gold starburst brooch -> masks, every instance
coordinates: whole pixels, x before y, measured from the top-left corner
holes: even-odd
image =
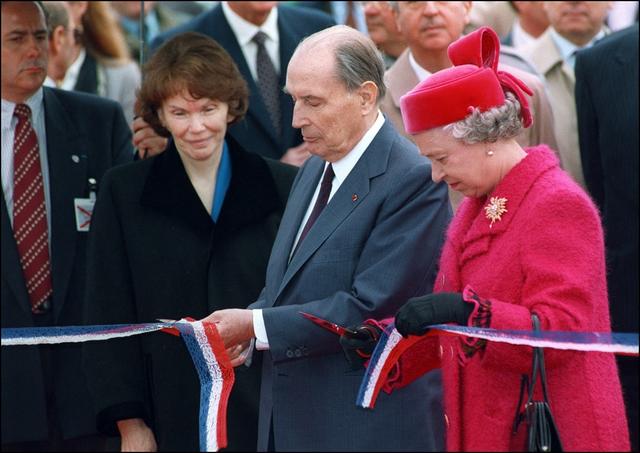
[[[491,197],[489,204],[484,208],[486,215],[485,213],[487,219],[491,220],[489,227],[492,228],[493,223],[501,220],[501,215],[507,212],[506,205],[507,199],[505,198]]]

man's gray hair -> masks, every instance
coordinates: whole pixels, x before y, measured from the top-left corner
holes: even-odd
[[[501,106],[492,108],[484,112],[480,112],[480,110],[474,107],[472,113],[462,120],[457,122],[446,125],[443,129],[447,131],[451,131],[453,137],[462,141],[467,144],[482,143],[490,143],[495,142],[500,139],[508,139],[517,136],[523,128],[523,124],[520,114],[521,107],[519,102],[513,93],[507,92],[505,99],[505,103]]]
[[[326,38],[330,38],[328,44],[333,46],[336,63],[336,74],[339,80],[343,82],[349,91],[353,91],[359,88],[363,82],[371,81],[378,87],[377,104],[381,102],[386,93],[386,87],[384,81],[385,65],[380,53],[371,39],[350,27],[338,25],[313,34],[304,40],[299,46],[314,45],[324,42]]]
[[[378,87],[378,94],[377,103],[381,102],[386,93],[386,87],[384,81],[384,77],[385,69],[384,62],[379,52],[371,40],[363,36],[364,40],[357,39],[346,41],[338,45],[335,50],[336,60],[336,69],[339,79],[343,81],[350,92],[358,88],[361,84],[367,81],[372,81]]]
[[[40,2],[48,22],[48,28],[50,36],[51,36],[57,27],[62,26],[64,29],[68,29],[70,24],[70,19],[67,7],[62,1],[45,1],[44,2]]]

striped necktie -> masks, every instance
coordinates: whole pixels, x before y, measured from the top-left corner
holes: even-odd
[[[51,271],[48,240],[48,231],[43,180],[41,168],[38,140],[30,119],[31,115],[30,108],[24,104],[17,104],[14,113],[18,120],[15,131],[14,144],[14,153],[13,228],[31,306],[32,313],[41,313],[43,304],[48,301],[52,293]]]

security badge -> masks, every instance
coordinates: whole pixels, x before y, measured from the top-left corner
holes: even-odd
[[[76,225],[77,232],[89,232],[93,211],[96,199],[97,183],[94,178],[89,178],[88,182],[89,184],[89,198],[75,198],[74,201]]]

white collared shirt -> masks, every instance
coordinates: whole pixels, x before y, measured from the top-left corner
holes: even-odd
[[[563,61],[573,69],[575,66],[575,53],[580,50],[590,47],[597,41],[605,36],[605,32],[603,28],[594,36],[595,37],[584,46],[580,47],[576,45],[560,35],[555,29],[551,28],[550,34],[553,41],[560,54]]]
[[[512,47],[519,49],[528,45],[536,40],[536,37],[533,36],[525,31],[522,27],[519,20],[517,18],[513,24],[512,31]]]
[[[79,53],[76,59],[66,71],[65,76],[59,88],[69,91],[73,91],[77,82],[82,65],[86,57],[86,51],[83,47]]]
[[[379,110],[376,120],[350,152],[338,161],[332,163],[335,176],[332,183],[332,187],[327,204],[329,203],[334,195],[356,165],[384,124],[385,118]],[[259,350],[269,349],[268,339],[261,308],[252,310],[254,331],[256,335],[256,348]],[[300,225],[288,259],[290,259],[306,223],[312,211],[319,194],[322,178],[321,177],[311,199],[305,215]],[[326,170],[328,163],[325,163],[324,170]]]
[[[259,30],[266,34],[268,39],[265,40],[265,47],[270,58],[274,65],[276,72],[280,74],[279,39],[279,34],[277,22],[278,14],[277,7],[272,8],[271,12],[263,24],[259,27],[247,21],[234,12],[228,5],[227,2],[222,2],[222,10],[242,50],[246,62],[254,80],[257,81],[257,66],[256,62],[258,46],[252,39]]]
[[[415,59],[411,51],[409,53],[409,62],[416,75],[418,79],[420,83],[429,77],[433,74],[431,73],[419,65]]]
[[[13,192],[14,186],[13,182],[14,164],[14,135],[18,120],[13,114],[17,103],[2,99],[1,104],[2,148],[1,163],[2,185],[7,211],[11,224],[13,224]],[[43,181],[49,240],[51,236],[51,227],[50,216],[51,206],[49,186],[49,178],[46,137],[44,105],[43,100],[43,89],[41,88],[24,102],[31,110],[31,120],[38,139],[40,159]]]

